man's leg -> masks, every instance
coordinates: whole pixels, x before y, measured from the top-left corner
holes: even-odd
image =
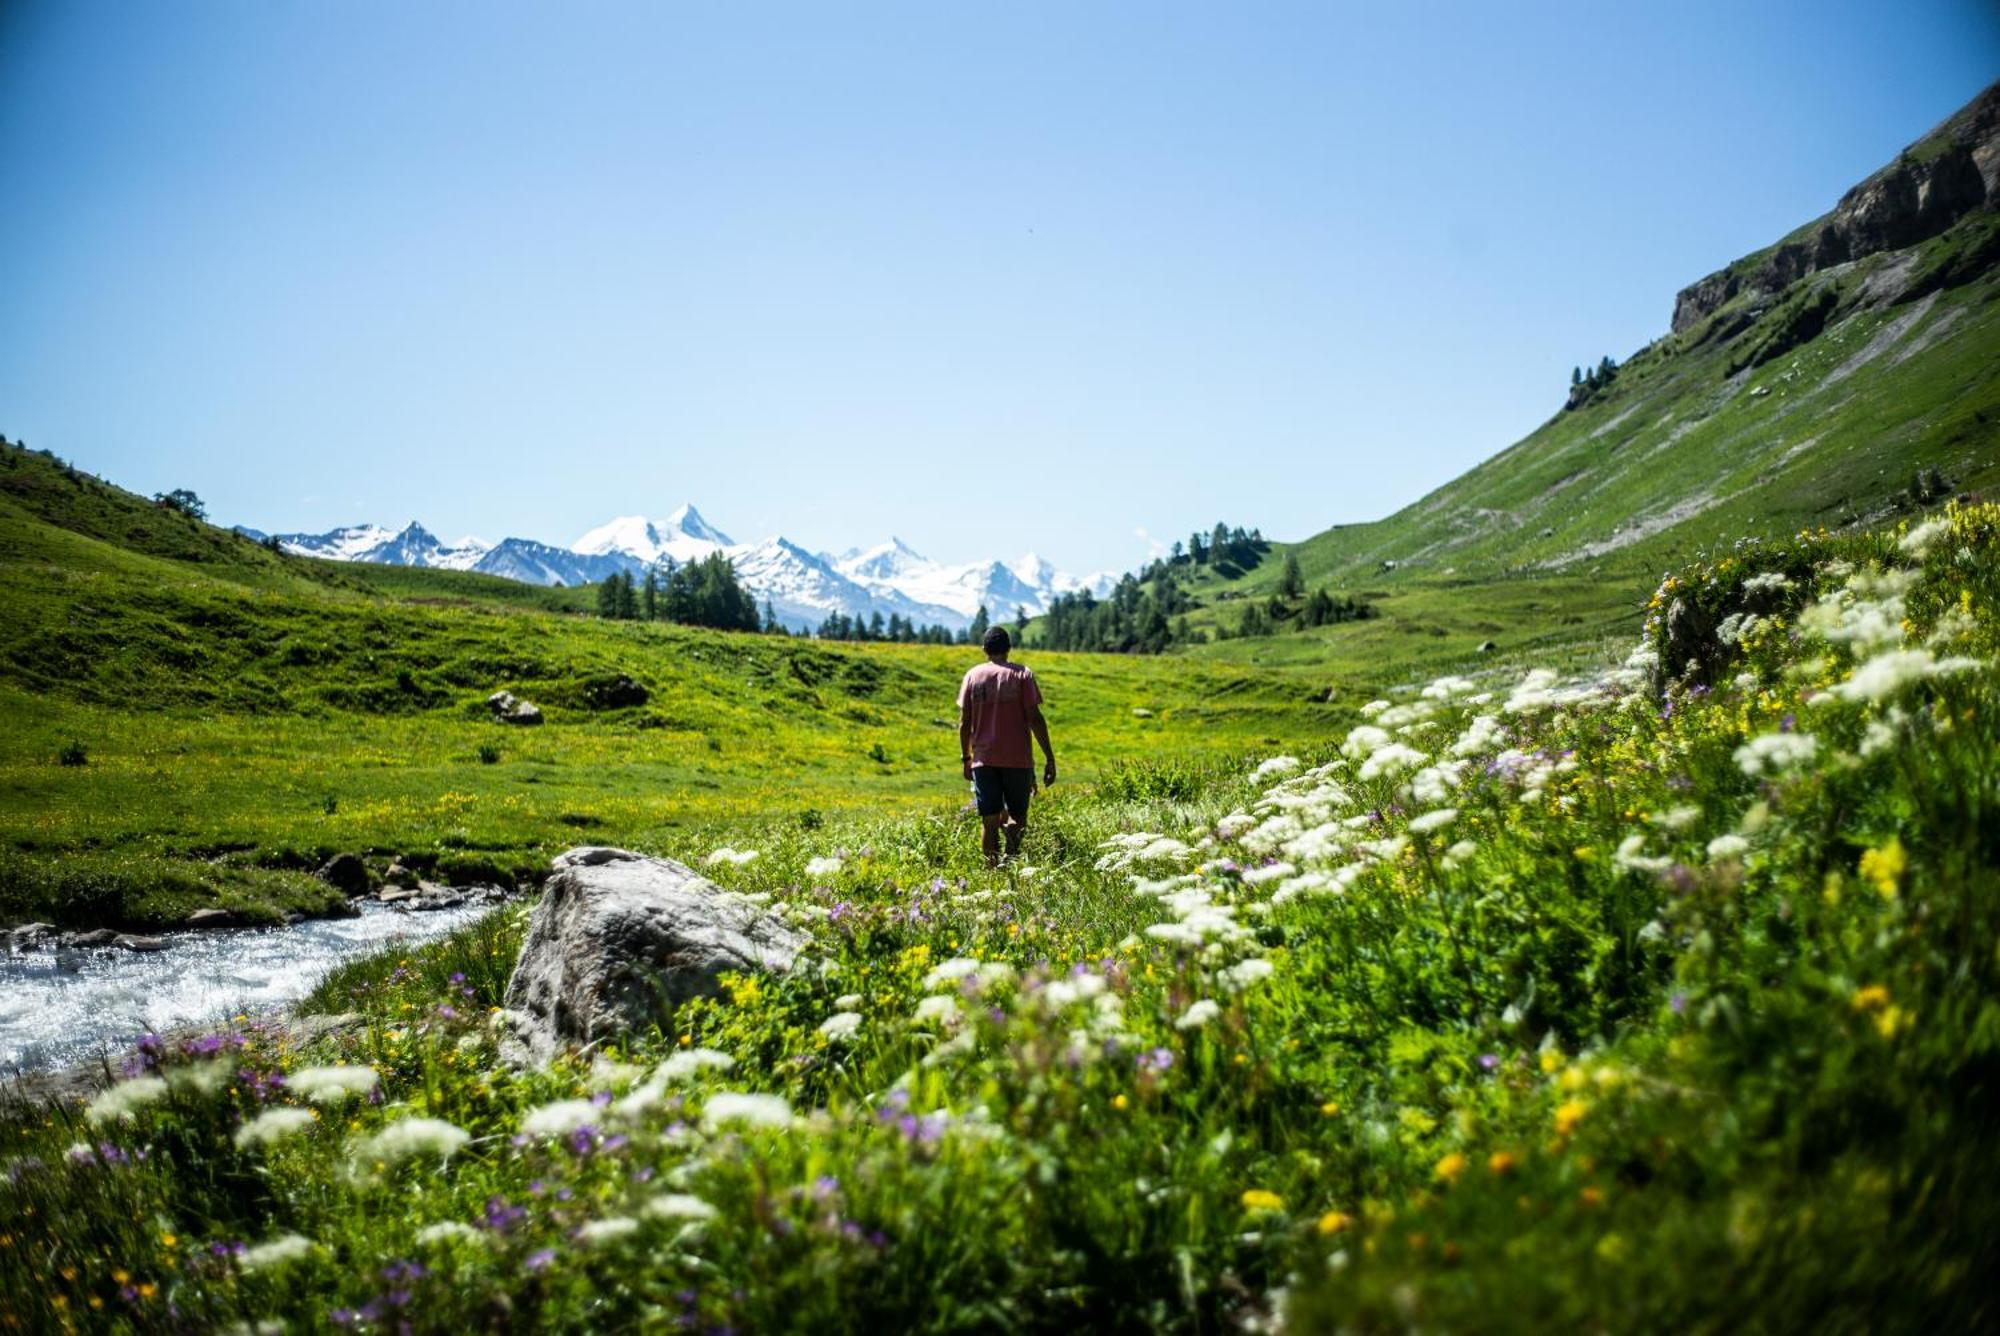
[[[1001,854],[1001,832],[1006,819],[1003,813],[990,816],[983,816],[981,842],[982,852],[989,867],[998,866]],[[1015,838],[1011,833],[1007,836],[1011,848],[1016,842]]]
[[[1006,806],[1006,822],[1004,829],[1006,858],[1011,860],[1019,855],[1026,828],[1029,798],[1033,788],[1032,771],[1010,774],[1004,798]]]

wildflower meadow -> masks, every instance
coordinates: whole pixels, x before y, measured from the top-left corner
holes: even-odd
[[[1022,862],[989,874],[957,809],[734,827],[703,870],[810,933],[809,952],[784,976],[730,976],[724,995],[683,1005],[663,1030],[527,1073],[499,1063],[492,1020],[524,924],[519,905],[433,946],[338,971],[307,1007],[347,1018],[309,1041],[262,1023],[140,1045],[121,1080],[85,1102],[14,1107],[0,1127],[0,1327],[10,1330],[424,1330],[1613,1329],[1979,1328],[1995,1318],[1986,1262],[2000,1226],[1992,1099],[2000,1037],[2000,507],[1966,504],[1893,532],[1737,546],[1667,576],[1637,652],[1592,674],[1518,670],[1417,681],[1366,706],[1357,720],[1224,769],[1133,763],[1093,788],[1044,794]],[[1675,602],[1721,614],[1717,669],[1696,685],[1659,657]]]

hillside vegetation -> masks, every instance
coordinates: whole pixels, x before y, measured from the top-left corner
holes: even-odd
[[[779,817],[808,822],[842,809],[939,805],[959,795],[954,698],[968,652],[934,647],[846,646],[603,620],[561,612],[589,591],[551,591],[479,575],[338,564],[283,556],[14,446],[0,447],[0,709],[10,721],[0,745],[0,919],[160,927],[212,903],[258,915],[330,908],[339,898],[303,873],[341,850],[390,859],[457,881],[537,876],[551,853],[581,839],[674,848],[735,823]],[[1327,729],[1340,715],[1321,681],[1085,655],[1036,655],[1068,780],[1091,783],[1133,758],[1241,752]],[[541,705],[547,724],[530,730],[496,723],[482,702],[503,688]]]
[[[0,1120],[0,1325],[596,1330],[676,1326],[766,1331],[1494,1327],[1640,1330],[1981,1329],[1995,1318],[1985,1264],[2000,1195],[1991,1143],[2000,924],[2000,507],[1959,507],[1904,532],[1746,547],[1662,583],[1648,645],[1623,668],[1576,681],[1534,671],[1492,688],[1451,676],[1371,705],[1344,735],[1209,775],[1157,765],[1053,805],[1025,866],[990,875],[940,814],[844,818],[815,831],[775,816],[715,871],[811,934],[809,961],[779,978],[731,977],[726,996],[683,1005],[665,1030],[529,1075],[498,1064],[488,1026],[520,936],[519,916],[330,979],[314,1005],[364,1011],[367,1024],[297,1048],[258,1027],[141,1049],[128,1079],[93,1100]],[[1669,608],[1681,600],[1733,612],[1713,686],[1651,688]]]
[[[1747,536],[1780,538],[1804,529],[1861,529],[1919,510],[1953,492],[1986,492],[2000,479],[2000,211],[1975,203],[1940,233],[1929,236],[1912,186],[1905,218],[1877,199],[1914,167],[2000,139],[2000,93],[1992,89],[1821,218],[1688,290],[1677,311],[1677,329],[1631,355],[1603,386],[1466,474],[1380,522],[1343,525],[1287,546],[1238,580],[1195,582],[1195,627],[1235,629],[1244,601],[1269,598],[1289,552],[1310,584],[1372,601],[1383,620],[1198,648],[1202,656],[1242,663],[1355,665],[1415,639],[1462,663],[1488,638],[1506,655],[1566,627],[1578,640],[1631,632],[1658,573],[1708,548]],[[1866,206],[1883,248],[1798,273],[1811,259],[1776,262],[1822,234],[1858,231],[1849,216]]]

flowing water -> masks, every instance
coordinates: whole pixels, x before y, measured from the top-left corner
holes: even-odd
[[[39,949],[0,955],[0,1073],[57,1069],[120,1050],[142,1035],[224,1019],[239,1014],[268,1015],[302,998],[336,963],[394,944],[428,941],[471,922],[492,908],[484,903],[421,913],[400,912],[386,905],[365,904],[358,918],[313,920],[267,929],[169,932],[170,949],[145,954],[114,950]]]

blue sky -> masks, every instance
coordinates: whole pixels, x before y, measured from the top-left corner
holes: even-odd
[[[819,4],[17,3],[0,9],[0,430],[143,492],[193,487],[221,522],[315,530],[364,519],[565,542],[614,513],[663,514],[687,498],[740,539],[779,531],[814,548],[866,543],[892,533],[945,560],[1037,550],[1074,569],[1132,566],[1146,544],[1224,519],[1288,538],[1390,512],[1505,446],[1557,408],[1571,364],[1626,354],[1665,330],[1677,288],[1801,223],[2000,74],[2000,10],[1986,3],[1646,4]]]

